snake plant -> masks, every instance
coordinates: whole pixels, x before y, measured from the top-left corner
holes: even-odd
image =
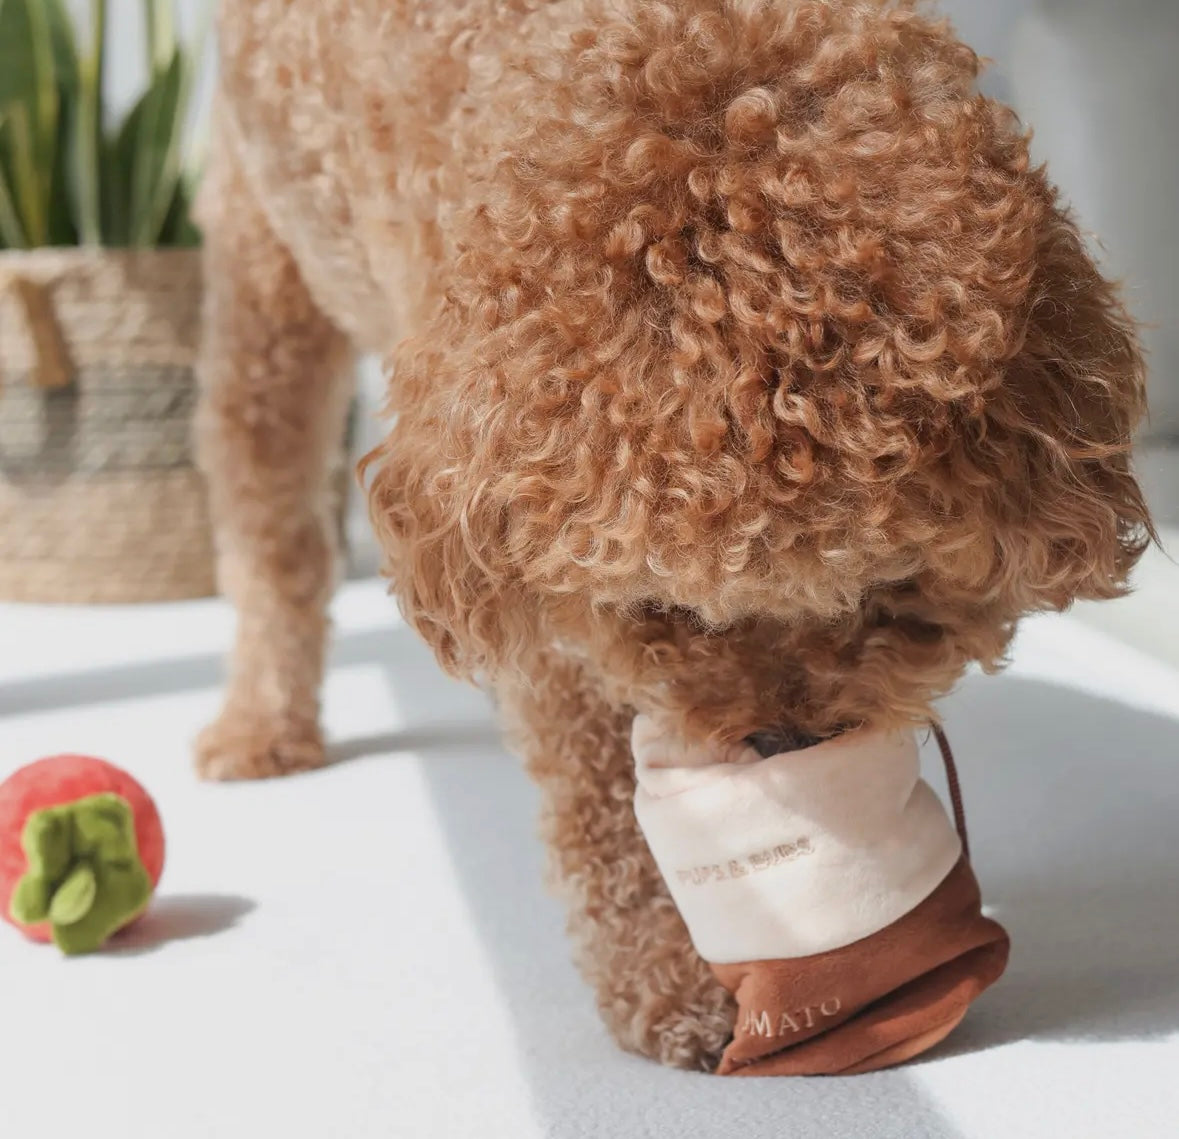
[[[143,0],[147,53],[147,84],[140,97],[118,127],[109,130],[104,117],[103,81],[107,17],[107,0],[90,0],[89,28],[80,36],[62,0],[0,0],[0,249],[83,244],[128,247],[192,245],[199,239],[189,215],[194,181],[184,164],[183,143],[195,73],[202,55],[203,33],[187,46],[177,37],[173,0]]]

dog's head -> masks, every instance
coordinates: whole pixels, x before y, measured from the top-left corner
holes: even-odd
[[[541,84],[510,131],[486,201],[469,217],[448,302],[428,336],[405,347],[397,361],[399,423],[379,458],[372,507],[406,611],[451,667],[467,672],[511,667],[536,640],[560,640],[591,657],[640,704],[671,704],[727,735],[787,718],[814,729],[885,715],[916,716],[974,660],[997,664],[1020,614],[1118,594],[1150,534],[1149,517],[1128,463],[1132,432],[1144,409],[1143,367],[1133,327],[1006,108],[976,94],[977,59],[942,27],[873,3],[730,6],[701,3],[643,7],[644,17],[567,44],[561,83]]]

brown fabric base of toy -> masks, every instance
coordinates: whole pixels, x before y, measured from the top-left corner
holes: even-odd
[[[972,1002],[1003,973],[1008,958],[1009,938],[1002,926],[981,914],[980,890],[969,863],[964,856],[932,895],[905,916],[878,933],[837,950],[804,958],[712,965],[713,971],[738,1002],[735,1033],[717,1070],[719,1074],[769,1076],[858,1074],[902,1063],[938,1044],[958,1025]]]

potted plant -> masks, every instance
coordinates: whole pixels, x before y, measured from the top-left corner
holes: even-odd
[[[193,463],[189,440],[200,307],[199,237],[189,214],[194,185],[183,150],[191,93],[201,54],[200,38],[185,46],[176,35],[172,0],[144,0],[148,78],[141,96],[120,124],[108,125],[103,106],[106,0],[91,0],[89,28],[74,27],[63,0],[0,0],[0,598],[38,601],[135,601],[209,594],[214,588],[213,551],[202,483]]]

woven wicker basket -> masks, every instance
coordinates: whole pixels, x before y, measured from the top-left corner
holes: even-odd
[[[193,250],[116,251],[112,250],[45,249],[0,253],[0,599],[45,602],[137,602],[205,596],[215,591],[213,546],[203,483],[193,464],[190,435],[196,392],[193,369],[200,315],[200,256]]]

